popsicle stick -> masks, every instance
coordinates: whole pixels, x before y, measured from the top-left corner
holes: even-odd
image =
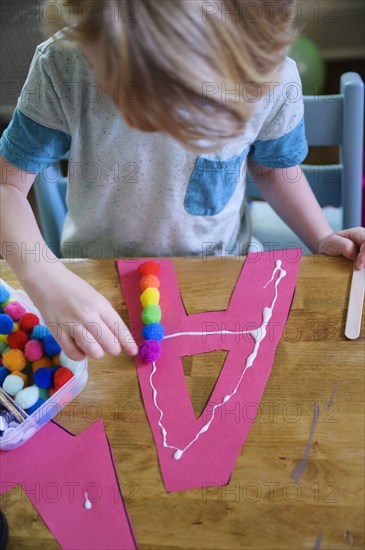
[[[1,404],[9,411],[13,414],[16,419],[20,423],[27,419],[29,415],[26,412],[16,405],[14,401],[8,396],[4,390],[0,387],[0,404]]]
[[[353,340],[359,338],[360,333],[365,287],[365,268],[359,269],[354,268],[352,278],[349,301],[345,329],[345,335],[348,339]]]

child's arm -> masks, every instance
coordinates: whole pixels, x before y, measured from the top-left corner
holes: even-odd
[[[138,350],[134,341],[123,321],[107,300],[90,285],[67,269],[53,254],[45,243],[37,225],[27,197],[36,175],[22,170],[7,162],[0,155],[0,190],[1,222],[0,233],[2,254],[18,277],[26,291],[40,311],[62,348],[69,357],[76,360],[81,359],[85,354],[95,358],[101,358],[105,351],[114,355],[119,354],[122,346],[128,354],[136,354]]]
[[[252,162],[252,172],[256,174],[255,181],[263,197],[272,207],[283,220],[301,239],[313,252],[331,255],[342,255],[352,260],[356,260],[356,265],[359,269],[365,265],[365,229],[360,227],[333,233],[315,197],[307,179],[299,166],[287,168],[270,168]]]

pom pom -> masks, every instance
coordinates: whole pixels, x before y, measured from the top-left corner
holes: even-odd
[[[49,388],[53,386],[53,374],[51,369],[47,368],[41,368],[34,372],[33,377],[34,383],[40,388]]]
[[[160,343],[154,340],[145,340],[139,349],[139,356],[144,363],[149,363],[155,361],[160,357],[162,349]]]
[[[0,341],[0,354],[2,354],[6,349],[7,348],[9,347],[7,343],[8,342],[5,342],[1,340]]]
[[[144,290],[140,297],[140,299],[141,303],[144,308],[150,305],[155,305],[159,303],[160,295],[160,291],[156,288],[146,288],[148,289]]]
[[[8,342],[7,342],[10,348],[24,350],[25,346],[29,339],[29,335],[23,331],[19,330],[10,334],[9,334],[8,338]]]
[[[68,368],[70,370],[75,374],[78,369],[82,364],[82,361],[75,361],[71,359],[62,351],[60,355],[60,364],[64,367]]]
[[[24,380],[20,377],[16,375],[12,374],[10,374],[10,375],[6,377],[4,381],[3,386],[4,391],[8,393],[12,397],[16,395],[18,392],[24,388]]]
[[[11,349],[8,351],[4,352],[2,357],[3,361],[3,365],[7,368],[12,371],[17,370],[21,371],[26,365],[26,359],[24,354],[21,350],[15,349]]]
[[[32,370],[34,374],[38,369],[43,368],[48,368],[52,367],[53,364],[50,358],[46,357],[41,357],[43,358],[38,361],[34,361],[32,364]]]
[[[74,375],[73,375],[72,371],[67,368],[63,367],[61,367],[55,372],[54,377],[54,386],[57,390],[67,383]]]
[[[159,305],[153,304],[155,305],[150,305],[143,309],[142,312],[141,316],[142,320],[145,325],[153,323],[159,323],[161,319],[161,310]]]
[[[32,313],[24,313],[19,320],[19,329],[24,331],[28,333],[31,333],[34,327],[35,326],[39,324],[39,320],[38,316]]]
[[[24,382],[24,386],[26,386],[28,382],[28,377],[25,373],[20,371],[15,370],[10,374],[16,375],[22,378]]]
[[[44,339],[43,342],[45,354],[50,357],[57,355],[61,352],[61,348],[57,341],[55,339],[52,334],[48,334]]]
[[[0,313],[0,333],[4,335],[8,335],[9,334],[13,331],[14,325],[13,319],[7,314],[3,313]]]
[[[50,331],[47,326],[38,324],[34,327],[31,334],[31,339],[38,340],[44,340],[44,339],[47,335],[51,334]]]
[[[26,314],[26,310],[23,305],[16,301],[12,302],[11,302],[5,306],[4,311],[7,314],[15,321],[18,321],[22,315]]]
[[[14,320],[14,324],[12,333],[17,332],[19,330],[19,326],[18,322],[15,322]]]
[[[54,365],[61,366],[60,355],[61,355],[60,353],[52,357],[52,364]],[[65,366],[67,365],[62,365]]]
[[[4,342],[6,343],[8,338],[8,334],[1,334],[0,332],[0,342]]]
[[[27,414],[30,415],[43,405],[45,402],[46,401],[40,398],[32,405],[32,406],[27,409],[26,410]]]
[[[57,390],[54,386],[53,388],[50,388],[48,392],[49,398],[53,396],[58,390],[58,388]]]
[[[138,267],[138,271],[141,277],[149,275],[155,275],[157,278],[160,272],[160,265],[154,261],[147,261],[142,264]]]
[[[141,278],[140,281],[139,285],[142,292],[147,288],[159,288],[160,284],[160,282],[158,278],[154,275],[146,275]]]
[[[38,388],[39,390],[39,398],[45,401],[48,399],[49,395],[48,389],[44,388]]]
[[[0,366],[0,386],[2,386],[5,379],[11,372],[10,370],[3,366]]]
[[[44,353],[43,346],[41,342],[37,340],[31,340],[25,344],[24,353],[26,357],[29,361],[38,361],[43,357]]]
[[[20,391],[19,391],[15,397],[15,401],[17,405],[26,410],[27,410],[35,404],[39,398],[39,391],[37,386],[33,385]]]
[[[159,323],[153,323],[146,325],[142,330],[142,334],[145,340],[154,340],[159,341],[163,339],[164,333],[164,327]]]
[[[4,285],[0,285],[0,303],[4,303],[5,302],[9,299],[10,295],[9,291],[6,289]]]

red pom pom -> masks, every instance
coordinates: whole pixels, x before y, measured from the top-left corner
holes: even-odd
[[[74,376],[71,370],[67,368],[63,367],[61,367],[55,372],[54,377],[54,387],[57,391],[59,389]]]
[[[8,344],[10,348],[24,350],[24,348],[29,339],[29,335],[25,332],[20,330],[17,331],[12,333],[8,335],[7,344]]]
[[[138,267],[138,271],[141,277],[148,275],[153,275],[158,276],[160,272],[160,265],[154,261],[147,261],[142,264]]]
[[[34,326],[35,326],[39,324],[39,320],[38,316],[32,313],[26,313],[20,318],[19,323],[19,329],[25,332],[29,333],[33,330]]]

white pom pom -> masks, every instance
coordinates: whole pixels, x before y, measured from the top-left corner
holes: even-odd
[[[4,391],[8,393],[11,396],[15,396],[18,392],[24,388],[24,381],[21,377],[17,375],[11,374],[6,377],[3,383],[3,387]]]
[[[39,390],[37,386],[33,385],[22,390],[18,392],[15,398],[17,405],[24,409],[28,409],[34,405],[39,398]]]

